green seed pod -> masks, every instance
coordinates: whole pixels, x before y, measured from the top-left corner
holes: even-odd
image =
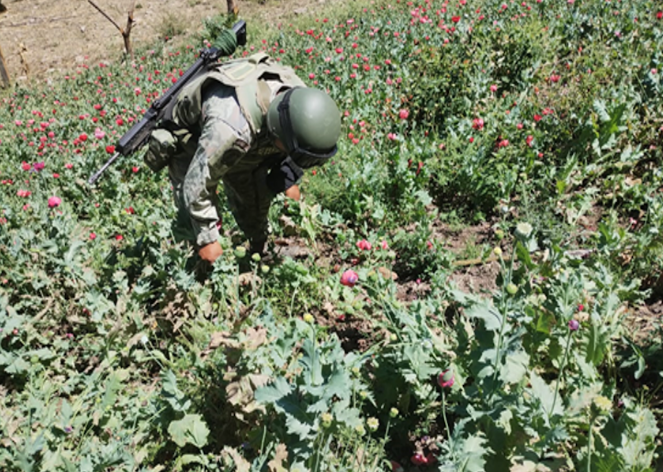
[[[333,420],[333,416],[330,413],[326,412],[321,415],[321,422],[323,427],[328,429],[331,425]]]
[[[376,418],[372,417],[367,420],[367,426],[369,430],[369,431],[374,432],[378,429],[379,425],[379,420]]]

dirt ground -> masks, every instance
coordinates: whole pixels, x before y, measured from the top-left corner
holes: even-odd
[[[41,79],[60,76],[82,64],[93,64],[101,61],[111,63],[118,60],[123,50],[123,42],[121,34],[111,22],[105,18],[86,0],[0,0],[6,8],[6,12],[0,14],[0,49],[3,53],[10,77],[14,82],[21,83],[28,79]],[[200,30],[203,18],[226,12],[227,8],[226,0],[137,0],[131,37],[133,43],[137,46],[149,44],[162,37],[166,32],[179,31],[181,36]],[[236,4],[242,17],[254,18],[260,21],[276,22],[289,12],[300,13],[326,2],[313,0],[288,0],[288,8],[284,8],[284,0],[266,2],[259,0],[241,2],[237,0]],[[128,12],[133,0],[92,0],[122,28],[126,27]]]

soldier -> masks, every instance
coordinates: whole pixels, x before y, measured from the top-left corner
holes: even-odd
[[[267,216],[272,199],[280,192],[299,200],[298,184],[305,169],[324,164],[337,150],[336,143],[340,133],[340,113],[334,101],[323,91],[306,87],[291,68],[283,66],[265,54],[259,53],[244,59],[224,63],[215,66],[183,88],[174,103],[171,114],[151,136],[145,161],[155,171],[167,165],[180,218],[188,221],[193,232],[199,256],[211,264],[222,254],[217,225],[219,217],[216,189],[221,180],[231,210],[240,228],[249,240],[252,252],[262,253],[267,237]]]

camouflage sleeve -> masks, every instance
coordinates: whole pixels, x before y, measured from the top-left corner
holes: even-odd
[[[251,136],[247,121],[239,111],[239,107],[231,89],[220,86],[211,88],[206,91],[202,113],[202,130],[198,145],[183,182],[183,198],[184,208],[190,217],[198,246],[203,246],[218,240],[219,234],[216,225],[219,218],[215,204],[217,187],[220,179],[244,154],[250,145]]]

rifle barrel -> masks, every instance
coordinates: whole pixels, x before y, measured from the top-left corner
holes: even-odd
[[[122,136],[118,142],[115,154],[94,174],[88,180],[89,185],[94,184],[105,170],[121,155],[130,155],[146,143],[162,112],[184,87],[207,66],[217,61],[222,53],[219,49],[213,47],[202,51],[196,61],[162,96],[155,100],[139,122],[134,124],[131,129]],[[246,45],[246,24],[245,20],[239,20],[232,28],[239,45]]]
[[[120,152],[116,152],[96,173],[92,175],[88,181],[89,186],[90,185],[94,184],[105,170],[120,156]]]

